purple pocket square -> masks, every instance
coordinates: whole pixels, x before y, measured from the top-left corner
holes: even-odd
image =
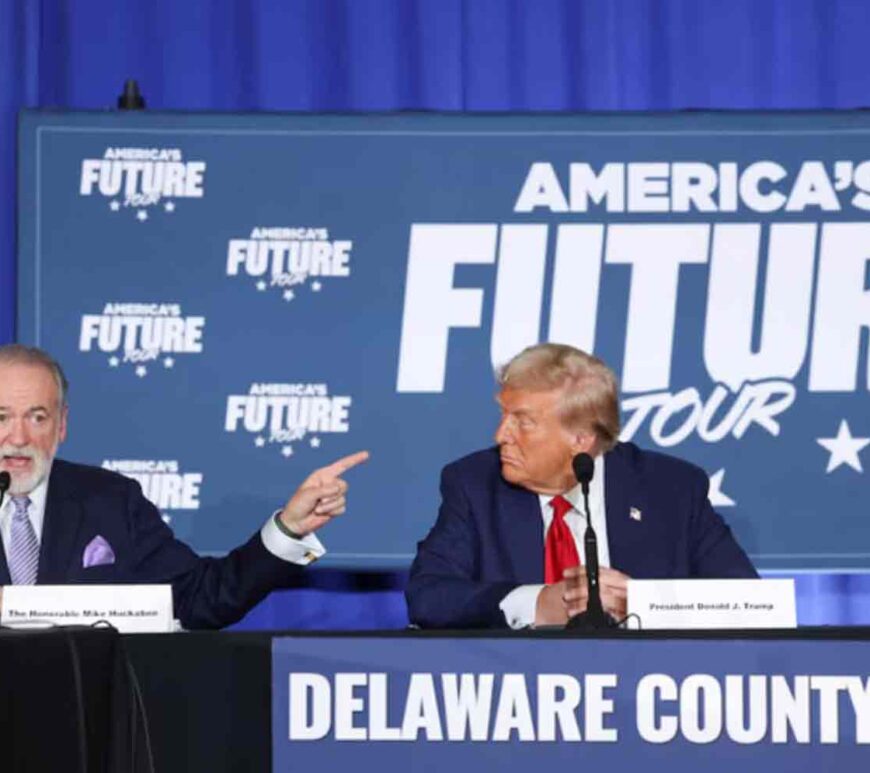
[[[91,540],[85,548],[82,559],[82,564],[83,568],[105,565],[110,565],[115,563],[115,555],[110,544],[102,536],[98,535]]]

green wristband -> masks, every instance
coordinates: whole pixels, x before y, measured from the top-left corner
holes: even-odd
[[[280,512],[274,516],[274,521],[279,530],[286,536],[298,541],[304,539],[303,536],[296,533],[287,527],[282,521],[280,517]]]

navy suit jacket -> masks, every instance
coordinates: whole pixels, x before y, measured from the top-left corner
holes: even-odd
[[[507,625],[498,603],[517,586],[544,582],[544,534],[538,494],[506,482],[502,477],[497,447],[471,454],[443,468],[441,481],[442,502],[437,522],[418,547],[406,593],[411,622],[424,627],[497,627]],[[714,512],[708,501],[708,479],[703,470],[681,460],[621,443],[605,455],[605,497],[607,532],[611,566],[634,578],[746,578],[758,575],[720,516]],[[631,507],[641,511],[641,520],[630,517]]]
[[[176,616],[185,628],[216,628],[235,622],[274,588],[284,585],[300,567],[277,558],[266,549],[258,532],[247,542],[222,558],[199,557],[187,545],[176,539],[154,505],[145,498],[138,483],[119,474],[99,468],[74,464],[56,459],[52,466],[48,487],[37,577],[37,584],[106,583],[171,583]],[[97,536],[103,537],[111,547],[116,559],[113,564],[83,567],[85,547]],[[4,551],[0,549],[0,585],[9,584],[10,579]]]

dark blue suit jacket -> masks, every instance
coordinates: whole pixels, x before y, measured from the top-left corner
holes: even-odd
[[[544,536],[538,494],[507,483],[501,476],[498,450],[493,448],[466,456],[444,468],[441,480],[442,502],[437,522],[424,540],[419,543],[406,594],[411,622],[424,627],[494,627],[507,625],[498,603],[518,585],[543,583]],[[644,579],[701,577],[718,578],[757,577],[753,566],[707,498],[708,478],[700,468],[666,455],[643,451],[632,444],[619,444],[605,455],[605,501],[610,564],[631,577]],[[641,521],[630,518],[630,508],[641,510]]]
[[[266,549],[258,532],[246,543],[220,559],[199,557],[187,545],[176,539],[154,505],[145,498],[138,483],[119,474],[98,468],[74,464],[55,459],[50,473],[38,569],[37,584],[102,583],[172,583],[176,616],[185,628],[216,628],[235,622],[274,588],[284,585],[300,567],[277,558]],[[84,548],[99,534],[109,543],[115,555],[114,564],[84,568],[83,561]],[[4,551],[0,549],[0,585],[9,584],[10,579]]]

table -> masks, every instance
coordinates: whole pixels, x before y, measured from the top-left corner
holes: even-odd
[[[273,705],[282,710],[281,690],[287,691],[286,672],[272,674],[273,664],[290,655],[300,671],[316,671],[315,659],[339,664],[337,670],[365,672],[393,666],[399,675],[415,668],[437,672],[466,664],[487,663],[485,670],[499,672],[505,648],[514,649],[522,662],[507,667],[530,672],[570,670],[573,665],[553,660],[552,655],[592,647],[631,647],[635,663],[623,667],[643,671],[645,652],[668,650],[689,652],[688,660],[706,661],[706,652],[742,651],[744,662],[767,663],[774,671],[786,650],[797,648],[819,674],[834,674],[850,665],[844,661],[828,663],[821,658],[827,649],[844,644],[861,655],[861,675],[866,681],[870,659],[870,628],[821,628],[784,632],[603,632],[594,636],[557,632],[448,632],[318,633],[306,632],[235,633],[201,633],[125,636],[124,643],[139,680],[148,717],[157,771],[263,771],[288,769],[282,760],[273,760],[273,721],[280,737],[286,733],[286,718],[273,718]],[[290,747],[304,769],[311,754],[333,770],[334,753],[347,758],[346,763],[369,768],[368,754],[411,754],[417,770],[440,764],[443,747],[429,743],[426,756],[419,754],[419,743],[348,742],[327,738],[317,744],[291,742]],[[815,733],[809,744],[779,746],[771,752],[760,745],[750,749],[765,771],[810,769],[817,757],[834,763],[855,754],[867,756],[870,751],[853,741],[823,745]],[[550,754],[566,745],[520,744],[523,755]],[[506,744],[471,744],[470,760],[503,748]],[[647,749],[647,753],[670,764],[666,745]],[[841,715],[843,740],[856,732],[846,714]],[[718,746],[701,744],[690,754],[713,759],[709,752]],[[604,743],[594,748],[587,744],[582,752],[599,756],[607,753]],[[630,748],[629,738],[619,738],[622,757]],[[458,666],[439,660],[455,651]],[[796,752],[788,767],[778,767],[792,750]],[[739,763],[742,752],[728,747]],[[468,742],[454,745],[457,750],[469,749]],[[279,757],[287,749],[278,743]],[[427,662],[414,663],[425,654]]]
[[[113,629],[65,628],[35,631],[0,630],[0,768],[6,773],[44,773],[58,771],[97,773],[134,770],[132,748],[132,727],[136,720],[135,705],[130,689],[120,636]]]

